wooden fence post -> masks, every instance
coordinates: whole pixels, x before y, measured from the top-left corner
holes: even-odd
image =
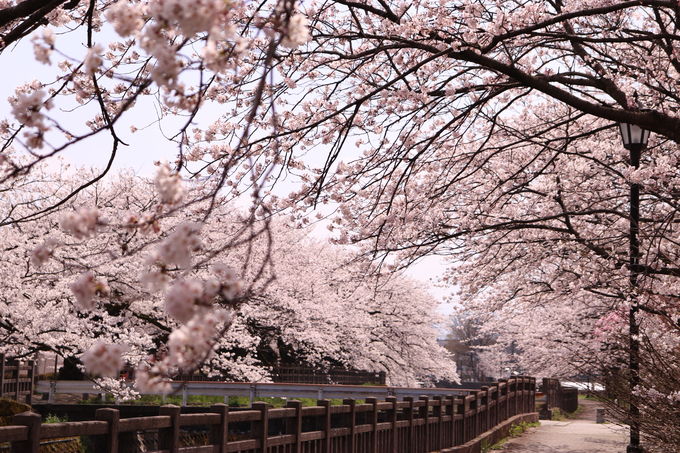
[[[499,406],[498,411],[498,423],[506,419],[506,406],[504,398],[503,400],[505,390],[507,387],[506,381],[503,379],[499,379],[497,383],[498,389],[498,402]]]
[[[98,437],[96,444],[96,451],[104,453],[118,453],[119,449],[119,425],[120,415],[118,409],[106,408],[100,408],[95,411],[95,420],[104,421],[108,422],[108,429],[106,434]]]
[[[491,419],[490,402],[490,391],[488,386],[482,386],[481,389],[484,393],[482,397],[483,398],[482,402],[484,406],[484,411],[482,417],[484,421],[484,425],[481,431],[482,432],[490,429],[491,427],[490,423]]]
[[[331,444],[332,440],[331,435],[331,401],[326,399],[322,399],[317,401],[317,405],[325,408],[323,423],[324,440],[323,449],[323,453],[331,453]]]
[[[476,431],[478,430],[479,418],[477,415],[477,409],[479,406],[479,396],[476,390],[473,392],[471,392],[468,394],[474,398],[470,402],[469,411],[470,409],[470,416],[472,419],[470,424],[472,432],[472,436],[467,440],[474,439],[479,433]]]
[[[462,413],[463,415],[463,420],[462,424],[463,428],[463,438],[460,443],[463,444],[474,438],[469,436],[469,428],[470,422],[469,418],[470,408],[470,400],[468,399],[468,395],[463,397]]]
[[[26,441],[16,442],[11,443],[11,453],[38,453],[40,444],[41,415],[31,412],[23,412],[12,417],[11,425],[22,425],[28,427],[28,433]]]
[[[18,359],[14,361],[15,367],[14,374],[15,392],[15,396],[14,400],[18,402],[19,402],[20,398],[20,381],[21,363]]]
[[[477,435],[478,435],[486,431],[486,395],[486,390],[482,387],[477,393],[478,431]]]
[[[451,419],[450,434],[450,441],[448,445],[445,445],[445,448],[449,448],[455,446],[455,414],[456,400],[454,395],[450,395],[446,397],[450,404],[450,406],[447,405],[447,415],[450,415]]]
[[[293,453],[302,453],[301,441],[302,425],[302,405],[301,401],[295,400],[289,400],[286,405],[286,407],[295,409],[295,417],[292,421],[286,428],[286,434],[291,434],[292,431],[294,431],[295,441]]]
[[[424,419],[424,424],[421,432],[423,435],[422,439],[424,440],[425,450],[427,452],[431,451],[430,447],[429,424],[429,397],[425,396],[420,396],[419,400],[424,402],[424,406],[421,406],[419,412],[419,418]]]
[[[408,403],[408,407],[404,410],[409,423],[408,426],[408,441],[407,445],[410,452],[415,452],[414,420],[414,400],[412,396],[402,398]]]
[[[266,453],[267,449],[268,438],[269,430],[269,404],[264,402],[256,402],[252,404],[252,409],[260,412],[260,420],[256,434],[259,438],[260,442],[260,447],[259,451],[262,453]]]
[[[492,393],[492,397],[494,405],[493,414],[492,418],[494,426],[500,424],[500,388],[498,382],[494,388],[496,389]]]
[[[365,400],[367,404],[371,404],[373,405],[370,424],[372,425],[372,429],[371,446],[370,453],[378,453],[378,433],[377,429],[378,417],[378,402],[377,398],[370,397],[372,398],[366,398]]]
[[[533,412],[529,404],[531,399],[531,380],[528,376],[524,376],[524,385],[522,385],[522,390],[524,393],[524,411],[525,413],[529,412]]]
[[[343,405],[348,405],[350,410],[347,417],[347,424],[350,430],[349,439],[349,449],[348,453],[354,453],[356,449],[356,401],[353,399],[343,399]],[[295,453],[301,453],[300,451]]]
[[[0,398],[4,397],[5,389],[5,354],[0,354]]]
[[[159,415],[164,416],[169,416],[170,420],[170,428],[159,429],[159,449],[164,450],[168,450],[168,453],[178,453],[179,447],[179,419],[181,408],[174,405],[164,405],[159,408]]]
[[[389,414],[389,420],[391,424],[391,429],[390,444],[389,451],[393,453],[397,453],[397,445],[398,441],[397,432],[397,415],[398,411],[397,402],[397,397],[391,396],[386,398],[386,401],[392,403],[392,408]]]
[[[210,426],[210,433],[209,437],[211,445],[217,445],[216,453],[227,453],[228,433],[228,419],[229,407],[225,404],[215,404],[210,407],[210,411],[220,415],[220,424]]]
[[[444,433],[443,426],[443,404],[445,400],[440,396],[436,396],[432,398],[438,403],[438,406],[433,406],[433,416],[437,418],[437,436],[435,444],[437,450],[441,450],[443,447],[443,437]]]
[[[26,400],[28,405],[32,405],[33,401],[33,394],[34,388],[36,363],[33,359],[28,361],[29,367],[28,373],[29,385],[28,394]]]

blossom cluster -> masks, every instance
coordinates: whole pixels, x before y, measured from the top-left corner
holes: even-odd
[[[84,61],[84,69],[87,74],[93,74],[99,70],[103,63],[102,52],[103,52],[103,48],[101,44],[96,44],[89,48]]]
[[[34,89],[33,91],[25,92],[18,92],[15,98],[9,98],[12,108],[12,114],[21,125],[34,129],[23,132],[27,140],[25,145],[29,148],[42,148],[44,139],[44,135],[50,128],[46,122],[47,117],[40,111],[43,109],[48,110],[53,107],[53,100],[47,96],[44,90],[40,89]]]
[[[178,203],[183,198],[184,190],[179,174],[171,172],[169,164],[165,163],[160,166],[154,181],[156,189],[160,197],[161,203],[172,205]]]
[[[38,37],[34,37],[32,40],[34,48],[34,53],[36,60],[44,64],[51,64],[50,55],[54,47],[55,41],[55,34],[49,27],[43,30],[42,36]]]
[[[84,239],[90,237],[95,232],[99,222],[99,214],[97,208],[83,208],[76,212],[71,212],[63,216],[60,223],[61,228],[67,233],[78,239]]]
[[[219,262],[212,268],[216,277],[205,280],[195,279],[176,279],[166,292],[165,303],[165,310],[168,315],[183,323],[187,322],[198,312],[212,305],[214,299],[219,295],[229,301],[234,300],[239,294],[242,289],[242,282],[230,267]]]
[[[98,294],[106,295],[109,291],[109,288],[106,282],[100,279],[97,279],[92,271],[88,271],[81,274],[70,286],[70,288],[75,298],[75,304],[78,309],[83,311],[92,310],[95,305],[94,297]]]
[[[215,310],[208,313],[201,313],[182,326],[171,333],[168,340],[168,348],[169,352],[166,361],[169,365],[185,371],[195,368],[208,358],[215,344],[215,340],[221,328],[228,326],[234,316],[226,310]]]
[[[129,1],[119,0],[112,5],[106,12],[106,17],[108,21],[114,28],[115,32],[124,37],[133,35],[142,28],[144,24],[143,15],[144,10],[140,5]]]
[[[308,42],[311,38],[309,31],[307,16],[297,13],[291,16],[285,29],[281,42],[282,47],[295,48]]]
[[[158,247],[150,257],[150,261],[156,263],[163,265],[175,265],[181,268],[187,268],[191,265],[192,253],[201,249],[202,245],[200,234],[202,228],[202,224],[197,222],[184,222],[178,226],[168,237],[164,239]]]
[[[52,256],[54,252],[56,245],[58,244],[56,240],[52,238],[47,238],[43,243],[36,247],[31,251],[31,264],[38,268],[47,262]]]
[[[153,393],[168,394],[172,389],[170,380],[168,377],[169,371],[163,362],[157,362],[152,365],[146,364],[139,367],[136,371],[135,386],[140,392],[147,393]]]
[[[87,371],[91,374],[103,377],[117,378],[124,365],[123,354],[128,348],[117,344],[109,344],[98,342],[82,355],[81,359]]]

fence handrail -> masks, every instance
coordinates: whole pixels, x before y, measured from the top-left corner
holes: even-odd
[[[270,447],[291,446],[296,452],[321,451],[342,453],[359,451],[347,445],[371,445],[371,451],[378,453],[401,451],[420,453],[446,451],[457,452],[456,446],[461,446],[516,416],[534,415],[535,393],[535,378],[515,377],[481,389],[449,389],[452,394],[447,397],[442,394],[448,389],[408,389],[391,387],[405,392],[416,390],[422,394],[418,399],[408,395],[401,401],[390,395],[383,402],[374,397],[366,397],[363,405],[346,398],[341,405],[331,406],[329,399],[317,401],[317,406],[303,407],[299,401],[289,401],[286,407],[274,409],[265,403],[254,403],[250,409],[231,412],[225,404],[214,405],[201,414],[182,414],[180,406],[162,405],[157,416],[121,419],[118,409],[104,408],[96,410],[94,421],[60,423],[43,425],[38,414],[27,412],[14,416],[12,426],[0,427],[0,443],[9,441],[13,452],[37,453],[41,440],[72,436],[94,436],[98,451],[117,453],[120,445],[131,443],[130,433],[156,429],[158,442],[156,451],[183,452],[270,452]],[[209,431],[208,446],[182,447],[180,443],[180,428],[205,425]],[[231,427],[248,422],[246,435],[235,439],[229,435]],[[71,385],[80,392],[88,382],[61,381],[62,386]],[[441,393],[432,399],[421,393],[428,390]],[[303,418],[313,422],[313,427],[303,429]],[[271,423],[279,423],[274,433],[270,430]],[[320,387],[316,385],[292,385],[296,387]],[[262,384],[281,388],[284,384]],[[330,386],[355,388],[362,386]],[[235,385],[245,385],[241,383],[220,383]]]
[[[306,398],[321,399],[327,398],[336,399],[348,398],[363,399],[369,397],[377,397],[382,398],[393,396],[402,398],[408,396],[416,397],[423,396],[458,396],[480,391],[477,389],[418,388],[404,387],[319,384],[268,383],[219,382],[210,381],[173,381],[171,385],[172,393],[180,394],[184,397],[192,395],[217,396],[245,396],[251,399],[266,397]],[[55,394],[106,393],[99,387],[90,381],[55,380],[57,381],[39,381],[37,387],[37,393],[49,393],[49,400],[53,402]],[[143,394],[160,394],[156,392],[139,392]]]
[[[386,385],[386,371],[370,371],[353,369],[349,369],[341,367],[331,367],[327,369],[319,369],[308,366],[292,365],[275,365],[268,368],[271,378],[271,382],[280,383],[334,384],[351,385],[362,385],[366,384],[379,385]],[[206,375],[198,374],[180,375],[174,378],[178,381],[224,381],[224,378],[218,376],[214,377],[204,376]]]

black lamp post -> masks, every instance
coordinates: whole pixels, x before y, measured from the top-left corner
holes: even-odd
[[[639,333],[639,325],[636,318],[639,308],[637,293],[639,270],[639,207],[640,203],[639,184],[631,182],[630,187],[629,236],[629,279],[631,290],[631,298],[629,312],[629,381],[630,403],[629,408],[630,442],[627,448],[627,453],[642,453],[643,451],[640,445],[640,410],[633,400],[633,390],[640,384],[639,365],[640,352]],[[636,169],[639,168],[641,153],[646,148],[650,132],[634,124],[619,123],[624,147],[630,151],[630,165]]]

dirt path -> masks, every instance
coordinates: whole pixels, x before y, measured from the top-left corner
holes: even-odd
[[[541,426],[530,429],[520,437],[508,440],[502,451],[517,453],[624,453],[626,449],[628,429],[612,424],[595,424],[595,417],[596,408],[601,406],[596,402],[588,400],[579,400],[579,404],[583,405],[584,409],[576,419],[564,421],[541,421]]]

